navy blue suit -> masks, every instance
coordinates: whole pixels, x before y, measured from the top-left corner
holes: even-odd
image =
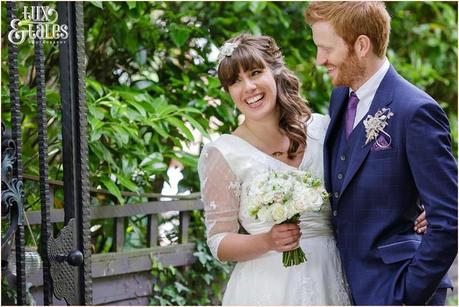
[[[355,127],[347,141],[344,135],[344,117],[349,91],[346,86],[333,89],[329,111],[331,122],[326,135],[324,148],[325,182],[327,191],[331,192],[332,222],[341,258],[354,302],[359,305],[424,305],[431,299],[437,289],[452,286],[446,275],[457,253],[457,164],[452,154],[450,131],[447,117],[439,106],[431,97],[402,78],[391,65],[377,90],[368,114],[373,115],[382,108],[389,108],[394,114],[384,131],[390,134],[392,141],[389,149],[375,150],[375,140],[365,145],[366,135],[363,120]],[[429,227],[426,234],[422,236],[413,231],[414,222],[419,213],[419,202],[424,204]]]

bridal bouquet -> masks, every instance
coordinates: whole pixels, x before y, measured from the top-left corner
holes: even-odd
[[[257,176],[250,183],[246,191],[249,200],[248,209],[248,214],[260,221],[267,222],[273,222],[277,224],[292,223],[298,223],[301,214],[306,211],[319,211],[328,198],[328,194],[322,184],[320,179],[315,178],[306,172],[300,171],[278,172],[270,170]],[[301,246],[294,250],[283,252],[283,263],[284,267],[300,264],[307,260]]]

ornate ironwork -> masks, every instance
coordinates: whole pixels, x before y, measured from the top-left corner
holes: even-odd
[[[22,152],[21,133],[21,119],[19,93],[18,55],[18,47],[9,41],[8,42],[9,91],[11,104],[11,117],[12,139],[16,148],[16,158],[13,169],[13,176],[16,181],[16,187],[22,184],[22,163],[21,156]],[[26,291],[25,268],[25,243],[24,226],[20,220],[20,214],[22,214],[22,205],[21,208],[16,207],[17,212],[17,225],[15,233],[16,263],[17,293],[17,305],[23,305],[26,303]],[[15,12],[16,6],[14,2],[9,1],[7,4],[7,12],[8,32],[12,31],[11,22],[15,17]],[[23,197],[18,205],[23,203]]]
[[[61,229],[59,236],[55,239],[51,236],[48,242],[47,252],[51,263],[51,269],[50,271],[54,287],[54,295],[59,299],[64,299],[68,304],[79,305],[79,292],[74,290],[78,288],[78,280],[74,277],[78,275],[78,266],[73,266],[67,261],[66,256],[74,250],[74,244],[77,235],[75,229],[75,219],[70,219],[67,225]]]
[[[22,224],[23,217],[22,214],[22,200],[24,195],[23,190],[23,182],[14,177],[14,167],[16,160],[16,147],[15,142],[11,139],[11,135],[7,132],[3,123],[1,124],[2,132],[2,170],[1,174],[2,182],[2,217],[9,217],[10,223],[9,227],[2,239],[2,248],[10,241],[15,231],[18,224]]]
[[[66,41],[60,44],[60,75],[62,108],[63,138],[63,146],[65,221],[75,218],[77,232],[75,249],[82,251],[85,265],[80,266],[77,277],[78,281],[76,291],[81,293],[79,304],[92,304],[91,256],[90,247],[90,219],[88,169],[87,118],[87,111],[85,93],[85,62],[83,24],[83,2],[60,2],[57,4],[59,15],[59,23],[69,25],[69,35]]]

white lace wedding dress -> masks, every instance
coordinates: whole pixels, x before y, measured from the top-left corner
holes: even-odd
[[[307,213],[302,215],[300,225],[302,233],[301,246],[308,260],[303,264],[284,268],[282,262],[282,253],[271,251],[255,259],[237,263],[232,273],[223,298],[223,305],[351,305],[343,275],[340,261],[330,225],[330,207],[326,206],[319,213]],[[201,181],[201,189],[205,210],[207,233],[207,241],[213,256],[217,258],[218,245],[227,233],[238,232],[240,224],[250,234],[258,234],[268,232],[274,224],[260,222],[249,216],[247,210],[247,200],[244,192],[244,184],[249,182],[251,178],[268,168],[281,171],[293,170],[294,168],[262,152],[244,140],[236,136],[224,134],[215,141],[206,145],[203,150],[198,165],[198,169]],[[319,114],[313,114],[307,125],[307,147],[299,169],[310,172],[313,176],[323,179],[323,141],[330,118]]]

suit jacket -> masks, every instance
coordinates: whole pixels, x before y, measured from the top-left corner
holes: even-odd
[[[366,133],[361,121],[353,131],[354,149],[346,160],[348,164],[345,174],[335,174],[331,167],[345,158],[338,155],[339,137],[344,125],[344,116],[349,88],[341,87],[333,89],[329,112],[332,119],[325,138],[324,155],[326,189],[332,194],[331,201],[333,215],[332,222],[346,276],[355,303],[361,305],[423,305],[428,301],[438,287],[452,287],[446,275],[457,253],[457,164],[452,154],[448,119],[440,107],[431,97],[402,78],[391,65],[377,90],[368,113],[373,116],[381,108],[389,108],[393,114],[384,130],[390,135],[391,143],[388,149],[379,149],[374,140],[365,145]],[[419,200],[424,204],[429,227],[426,234],[422,236],[416,234],[413,229],[415,219],[419,213]],[[339,192],[331,189],[339,186]]]

